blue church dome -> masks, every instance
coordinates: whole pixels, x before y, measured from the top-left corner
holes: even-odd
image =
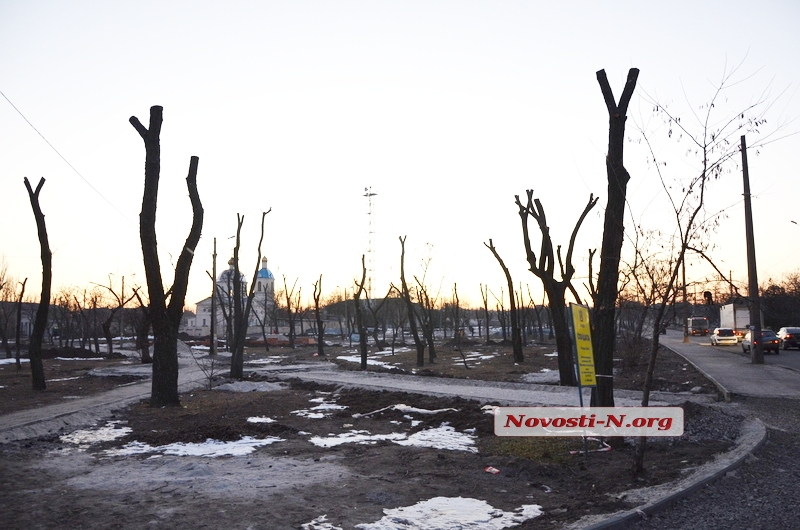
[[[257,275],[257,279],[270,279],[274,280],[274,276],[271,271],[267,267],[267,259],[265,256],[262,260],[262,268],[258,271]]]

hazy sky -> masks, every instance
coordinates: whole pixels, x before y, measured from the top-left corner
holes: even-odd
[[[630,210],[637,223],[673,233],[666,202],[635,127],[651,128],[659,155],[668,160],[666,177],[677,183],[696,173],[697,161],[656,128],[648,98],[657,100],[688,121],[709,98],[723,73],[742,63],[734,85],[720,100],[720,121],[763,96],[774,102],[762,133],[782,124],[785,133],[800,131],[800,49],[800,4],[788,1],[662,2],[373,2],[25,1],[1,0],[0,5],[0,92],[0,145],[0,251],[15,278],[28,277],[29,292],[38,292],[41,279],[38,240],[22,177],[48,179],[40,195],[53,251],[54,288],[106,283],[109,274],[144,284],[138,225],[143,185],[144,145],[128,119],[135,114],[146,126],[151,105],[163,105],[162,170],[158,210],[159,249],[165,269],[181,248],[191,220],[185,182],[190,156],[199,155],[198,185],[206,216],[190,277],[188,306],[207,296],[213,237],[217,237],[220,270],[230,257],[237,212],[245,215],[242,268],[249,278],[254,267],[260,212],[269,208],[263,251],[278,282],[295,280],[310,295],[312,282],[322,273],[325,292],[351,285],[367,247],[368,219],[365,186],[374,191],[373,240],[376,297],[399,275],[399,236],[407,235],[407,273],[421,275],[423,260],[430,258],[429,282],[448,295],[455,281],[463,300],[479,301],[478,284],[487,282],[498,295],[505,278],[483,242],[492,238],[516,278],[541,293],[540,284],[526,268],[514,195],[531,188],[544,204],[556,244],[564,244],[590,193],[601,196],[578,237],[575,259],[580,285],[587,274],[587,248],[599,248],[607,189],[604,163],[609,119],[594,72],[605,69],[617,99],[630,67],[642,70],[629,113],[626,164],[631,173]],[[749,158],[760,280],[799,269],[800,214],[795,211],[800,162],[800,134],[771,144]],[[734,171],[710,187],[708,211],[728,210],[714,239],[713,257],[740,282],[746,280],[741,174]],[[701,265],[695,259],[688,275],[701,276]]]

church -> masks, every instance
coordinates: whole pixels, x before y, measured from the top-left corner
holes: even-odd
[[[216,301],[216,315],[212,316],[212,300],[210,296],[197,303],[196,313],[193,320],[189,319],[184,332],[195,337],[210,337],[212,317],[216,320],[216,335],[219,340],[225,340],[228,336],[228,322],[232,320],[232,316],[234,309],[234,282],[237,281],[232,258],[228,268],[220,274],[215,283]],[[274,276],[267,266],[267,257],[261,259],[261,267],[257,273],[251,312],[249,316],[247,336],[262,335],[262,331],[267,334],[272,333],[275,328]],[[240,282],[242,297],[242,307],[245,307],[248,290],[248,282],[245,276],[240,270],[238,281]]]

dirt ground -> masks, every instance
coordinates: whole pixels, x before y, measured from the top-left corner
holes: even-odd
[[[608,513],[630,507],[617,494],[630,489],[672,481],[731,446],[731,439],[708,439],[690,435],[649,444],[644,476],[631,475],[632,447],[628,444],[584,455],[580,438],[499,438],[493,435],[492,417],[477,402],[390,392],[371,392],[305,383],[273,383],[266,392],[239,392],[198,389],[182,396],[181,406],[155,409],[143,403],[116,412],[114,428],[131,428],[131,432],[115,440],[79,447],[56,436],[0,445],[0,520],[5,528],[272,528],[300,528],[326,514],[326,522],[305,528],[348,528],[380,520],[386,509],[408,506],[433,497],[463,497],[483,500],[495,508],[510,512],[524,505],[539,504],[545,513],[516,528],[558,528],[587,514]],[[524,364],[514,365],[508,346],[469,344],[462,351],[474,353],[465,369],[458,352],[442,344],[436,363],[417,371],[412,348],[381,359],[393,364],[372,369],[497,381],[519,381],[527,374],[557,369],[552,345],[526,347]],[[31,392],[28,366],[0,365],[0,414],[104,390],[118,384],[131,384],[130,379],[91,377],[89,369],[128,361],[99,359],[75,361],[45,360],[48,389],[42,393]],[[136,441],[152,446],[240,440],[243,436],[281,439],[247,455],[212,458],[146,453],[124,457],[107,452]],[[312,438],[366,431],[375,436],[402,432],[409,436],[443,426],[473,440],[474,451],[401,445],[390,440],[323,446],[308,443]],[[660,390],[716,392],[713,386],[679,357],[663,351],[655,377]],[[354,370],[358,365],[335,357],[354,353],[354,347],[329,347],[325,360],[315,356],[316,348],[249,350],[245,361],[267,359],[284,364],[334,361]],[[615,378],[617,388],[636,389],[645,364],[627,365]],[[718,411],[690,403],[685,406],[687,429]],[[319,417],[303,413],[322,403],[336,404]],[[413,413],[396,405],[441,411],[433,414]],[[271,383],[266,377],[249,374],[249,383]],[[270,418],[270,423],[252,423],[254,417]]]

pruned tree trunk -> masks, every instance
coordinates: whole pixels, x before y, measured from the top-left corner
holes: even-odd
[[[239,264],[240,232],[245,216],[237,217],[236,243],[234,250],[234,342],[231,360],[230,377],[239,380],[243,379],[243,351],[246,339],[249,317],[252,310],[252,303],[255,293],[255,287],[262,256],[261,251],[264,235],[264,219],[271,209],[266,212],[262,212],[261,225],[261,233],[257,251],[257,261],[249,291],[242,307],[243,299],[243,293],[241,293],[242,283],[240,279]]]
[[[527,201],[525,205],[521,203],[519,196],[515,196],[521,220],[525,250],[530,269],[542,282],[549,301],[556,339],[560,380],[561,385],[572,386],[577,385],[572,354],[572,342],[567,321],[565,294],[567,289],[571,287],[571,280],[575,272],[572,260],[575,242],[579,229],[589,212],[597,204],[597,198],[591,195],[572,232],[566,258],[562,260],[560,245],[554,250],[544,210],[539,199],[533,199],[533,190],[527,190]],[[539,257],[532,249],[528,227],[528,217],[533,217],[539,228],[542,237]],[[558,263],[561,280],[555,279],[556,263]]]
[[[493,244],[492,238],[487,246],[486,242],[484,244],[492,253],[500,265],[503,271],[509,288],[510,316],[512,335],[513,358],[515,363],[520,363],[524,362],[520,324],[517,309],[517,305],[515,301],[515,293],[512,279],[509,270],[504,263]]]
[[[411,294],[405,278],[404,260],[405,256],[405,244],[406,236],[399,237],[401,244],[401,263],[400,265],[401,287],[398,291],[406,306],[409,325],[414,340],[417,353],[416,365],[420,367],[424,366],[424,355],[425,345],[419,335],[419,331],[417,325],[417,315],[411,298]]]
[[[32,389],[42,391],[46,389],[46,385],[42,360],[42,343],[47,324],[50,301],[52,277],[52,255],[49,244],[44,215],[39,205],[39,194],[45,182],[45,178],[41,178],[35,190],[32,189],[26,176],[24,181],[29,197],[37,225],[38,238],[40,243],[42,270],[42,286],[40,300],[36,314],[28,349],[32,378]]]
[[[15,359],[17,370],[21,369],[21,318],[23,299],[24,294],[27,281],[26,277],[22,283],[21,281],[21,289],[17,304],[15,340]]]
[[[616,335],[615,330],[615,313],[618,294],[619,268],[624,232],[624,219],[627,186],[630,176],[623,163],[623,152],[627,109],[635,88],[639,70],[633,67],[628,74],[627,80],[618,104],[616,103],[604,69],[596,73],[609,115],[609,140],[606,161],[608,198],[605,213],[603,238],[600,256],[600,266],[593,312],[593,348],[597,381],[597,386],[592,389],[591,406],[606,407],[614,407],[613,382],[613,361]]]
[[[314,283],[313,297],[314,303],[314,309],[317,331],[317,352],[318,356],[323,357],[325,356],[324,347],[324,334],[325,326],[321,314],[320,301],[322,289],[322,274],[320,274],[319,280]]]
[[[360,282],[355,282],[356,288],[354,295],[355,316],[356,324],[359,335],[360,367],[362,370],[366,370],[368,358],[367,337],[360,301],[361,301],[361,295],[366,292],[365,288],[366,276],[367,272],[365,262],[365,257],[362,253],[362,277]]]
[[[179,405],[177,337],[183,310],[191,265],[195,250],[201,234],[204,213],[197,188],[196,179],[199,160],[196,156],[191,157],[189,171],[186,180],[193,213],[192,225],[177,261],[168,304],[162,280],[155,225],[160,171],[160,132],[163,119],[163,107],[153,106],[150,110],[149,128],[145,128],[134,115],[129,120],[144,141],[146,151],[144,192],[140,217],[140,236],[150,304],[150,315],[153,329],[154,341],[152,388],[150,404],[154,407]]]

